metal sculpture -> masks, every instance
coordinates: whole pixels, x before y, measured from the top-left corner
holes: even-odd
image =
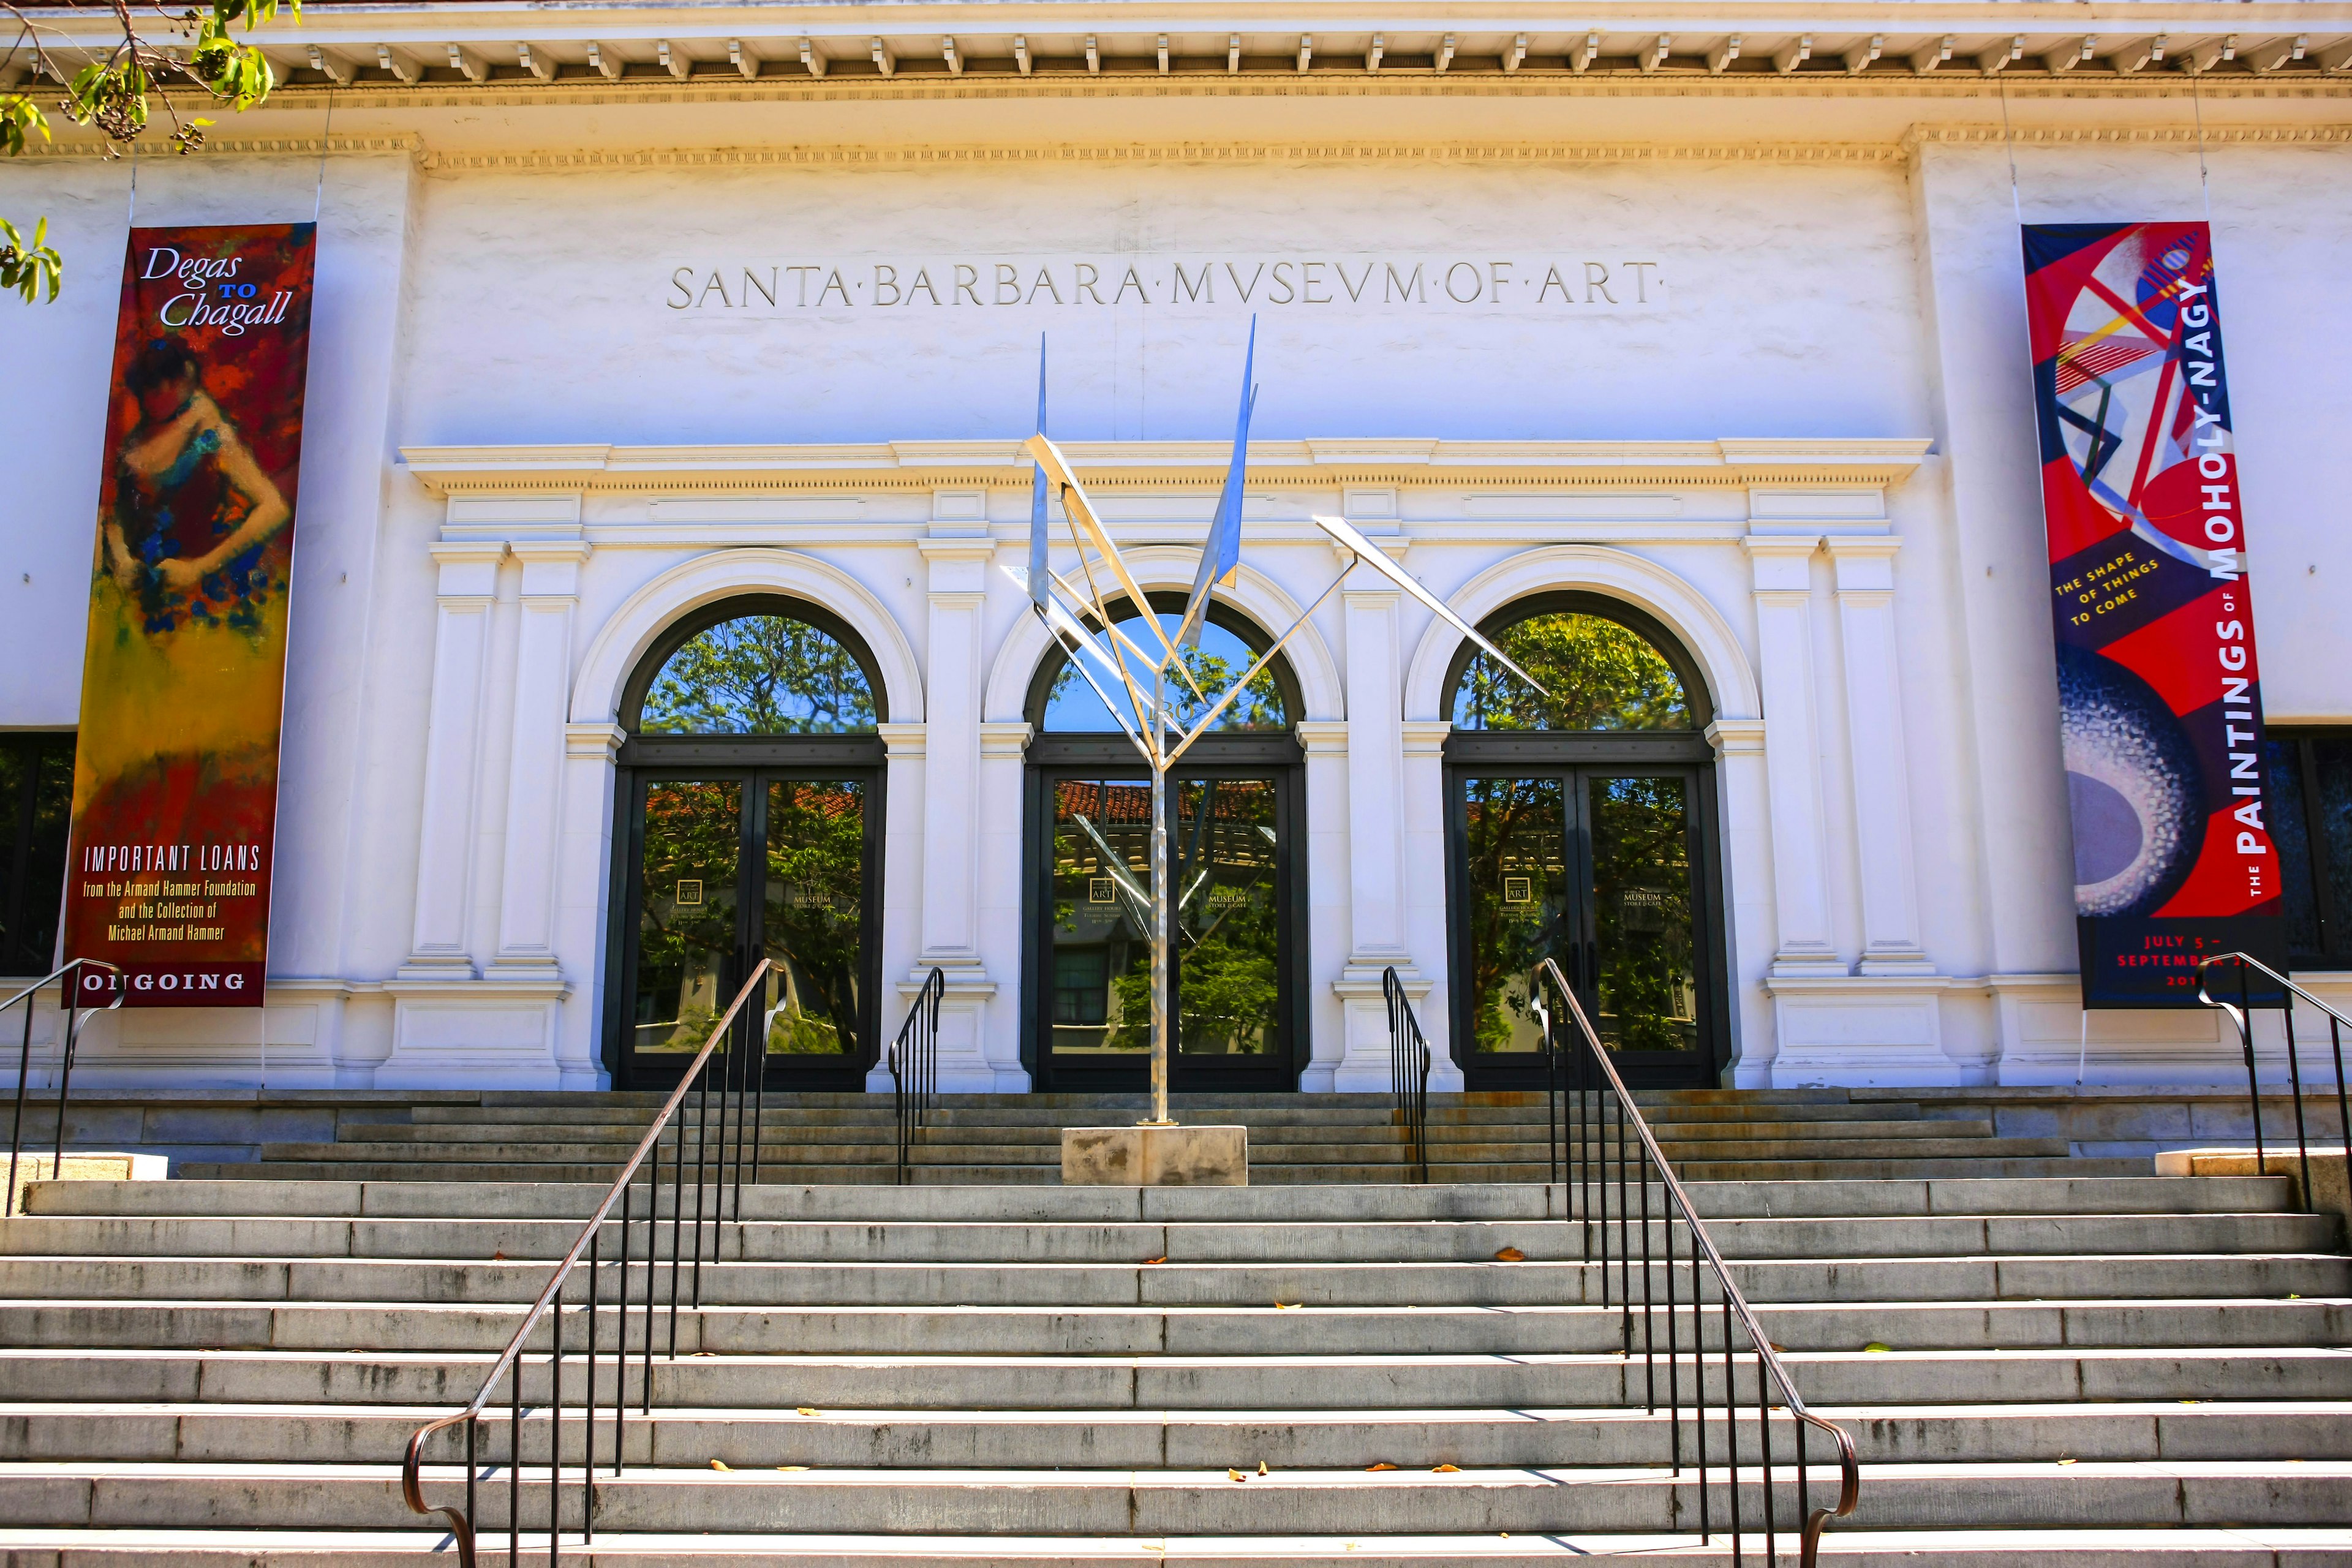
[[[1024,447],[1036,465],[1033,489],[1028,581],[1033,607],[1143,760],[1150,773],[1151,818],[1147,932],[1150,955],[1150,1117],[1139,1125],[1172,1126],[1167,1109],[1171,1041],[1168,1005],[1172,942],[1166,787],[1173,767],[1360,565],[1388,579],[1523,680],[1542,687],[1344,519],[1318,515],[1312,520],[1350,559],[1330,584],[1255,661],[1213,699],[1196,683],[1179,650],[1197,644],[1214,587],[1234,584],[1239,567],[1249,425],[1255,404],[1253,320],[1231,458],[1195,580],[1175,631],[1164,627],[1061,449],[1045,434],[1045,353],[1041,340],[1037,427]],[[1084,587],[1049,564],[1050,500],[1059,499]],[[1207,710],[1187,729],[1177,724],[1168,700],[1171,672]],[[1128,636],[1115,622],[1109,605],[1121,600],[1132,605],[1150,647]]]

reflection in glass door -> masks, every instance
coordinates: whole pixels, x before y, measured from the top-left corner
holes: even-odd
[[[859,1056],[864,992],[861,956],[865,909],[866,786],[857,780],[770,780],[766,784],[760,946],[772,964],[760,1005],[763,1016],[771,1017],[765,1050],[774,1056],[854,1058]]]
[[[1541,1035],[1528,999],[1529,971],[1546,956],[1557,961],[1628,1078],[1654,1083],[1704,1083],[1712,1076],[1713,1054],[1706,1017],[1707,960],[1691,772],[1560,767],[1513,775],[1458,774],[1455,786],[1456,884],[1466,1067],[1496,1084],[1535,1072]]]
[[[1173,791],[1176,818],[1171,849],[1171,878],[1176,894],[1178,1053],[1188,1058],[1272,1057],[1279,1036],[1277,828],[1274,779],[1228,777],[1177,781]]]
[[[855,1088],[872,1052],[871,983],[873,829],[869,778],[814,778],[747,771],[732,777],[645,778],[639,789],[627,908],[631,910],[625,972],[630,979],[625,1077],[630,1087],[651,1088],[672,1082],[760,956],[772,963],[755,1005],[771,1021],[764,1047],[769,1075],[781,1087]]]
[[[1073,1064],[1124,1059],[1139,1062],[1149,1048],[1149,971],[1150,786],[1142,781],[1064,779],[1052,785],[1051,952],[1050,1051]]]
[[[739,943],[737,898],[740,855],[741,784],[734,780],[649,781],[643,793],[629,1050],[634,1057],[691,1053],[698,1049],[734,986],[731,972]]]
[[[1281,782],[1276,775],[1231,776],[1221,772],[1171,781],[1169,804],[1175,934],[1171,1012],[1178,1023],[1172,1082],[1177,1089],[1283,1087],[1289,1081],[1284,954],[1286,949]],[[1051,860],[1042,879],[1045,899],[1041,1030],[1050,1083],[1061,1088],[1140,1089],[1146,1080],[1150,1037],[1150,785],[1143,779],[1055,776],[1045,782]]]

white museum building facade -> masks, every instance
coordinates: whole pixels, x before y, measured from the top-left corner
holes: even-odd
[[[1537,1081],[1515,973],[1558,956],[1642,1082],[1754,1086],[2226,1082],[2243,1074],[2233,1033],[2210,1011],[2084,1012],[2018,225],[2210,217],[2230,348],[2273,788],[2297,978],[2352,994],[2352,640],[2342,608],[2352,385],[2341,258],[2352,244],[2352,11],[2324,5],[2104,5],[2060,33],[2040,7],[1942,7],[1930,33],[1890,3],[1833,26],[1704,6],[1671,37],[1633,24],[1452,34],[1402,14],[1243,32],[1058,5],[1050,36],[942,6],[876,11],[331,7],[268,34],[282,85],[195,157],[103,159],[71,137],[0,168],[0,209],[45,213],[73,268],[62,300],[5,316],[26,399],[9,414],[0,723],[13,841],[5,969],[31,979],[56,956],[44,780],[72,756],[119,257],[131,224],[320,224],[265,1009],[124,1009],[90,1024],[78,1082],[399,1089],[657,1087],[695,1020],[769,956],[772,1086],[887,1090],[881,1052],[931,972],[944,976],[939,1087],[1009,1093],[1140,1088],[1142,769],[1070,674],[1025,587],[1040,340],[1048,420],[1161,616],[1190,588],[1223,473],[1245,339],[1257,331],[1242,559],[1200,649],[1214,677],[1321,604],[1171,789],[1180,931],[1176,1089],[1389,1091],[1388,971],[1395,970],[1438,1057],[1433,1089],[1515,1089]],[[1338,558],[1313,515],[1343,515],[1465,620],[1564,677],[1534,701],[1391,582]],[[1085,570],[1056,507],[1052,563]]]

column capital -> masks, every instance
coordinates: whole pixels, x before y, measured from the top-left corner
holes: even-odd
[[[1454,729],[1451,719],[1440,720],[1405,720],[1400,725],[1404,754],[1408,757],[1423,756],[1442,756],[1444,747]]]
[[[988,721],[978,725],[982,757],[1008,757],[1018,760],[1025,754],[1025,747],[1034,734],[1034,726],[1025,721]]]
[[[495,540],[440,540],[427,545],[428,555],[437,565],[436,596],[445,608],[483,608],[494,599],[498,571],[507,553],[506,542]]]
[[[592,547],[583,540],[515,542],[509,547],[522,567],[521,595],[524,599],[574,599],[578,594],[579,569],[592,553]]]
[[[1307,756],[1345,756],[1348,745],[1349,725],[1345,721],[1300,721],[1294,725],[1294,731]]]
[[[891,760],[919,759],[924,756],[928,725],[919,721],[910,722],[882,722],[875,727],[885,743],[887,756]]]
[[[1760,719],[1739,719],[1719,718],[1709,723],[1704,731],[1705,736],[1715,747],[1719,757],[1738,754],[1762,754],[1765,749],[1765,721]]]
[[[628,738],[628,732],[618,725],[604,721],[565,724],[565,754],[572,759],[615,763],[619,750]]]

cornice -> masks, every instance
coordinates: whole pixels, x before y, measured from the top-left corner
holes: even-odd
[[[1928,146],[1978,146],[2012,140],[2017,146],[2194,146],[2200,139],[2194,128],[2171,125],[2020,129],[2010,138],[1998,124],[1913,125],[1890,142],[1696,142],[1297,141],[1293,142],[1187,142],[965,146],[823,144],[706,148],[568,148],[490,152],[434,151],[421,135],[215,138],[200,157],[412,156],[427,171],[449,174],[499,172],[593,173],[703,168],[782,167],[963,167],[1075,163],[1293,163],[1399,164],[1412,163],[1558,163],[1622,162],[1871,165],[1901,163]],[[2211,146],[2334,147],[2352,143],[2352,122],[2300,126],[2208,126],[2202,141]],[[27,157],[97,159],[110,154],[102,141],[61,140],[27,145]]]
[[[1247,459],[1253,483],[1317,489],[1367,482],[1412,488],[1614,489],[1641,484],[1698,488],[1887,485],[1909,476],[1932,447],[1927,439],[1726,439],[1705,441],[1460,441],[1373,438],[1252,442]],[[433,495],[584,493],[648,494],[923,492],[942,486],[1026,488],[1032,470],[1017,442],[1008,440],[778,446],[624,447],[590,446],[403,447],[402,464]],[[1221,442],[1068,442],[1070,460],[1100,490],[1214,489],[1221,481],[1230,449]]]

